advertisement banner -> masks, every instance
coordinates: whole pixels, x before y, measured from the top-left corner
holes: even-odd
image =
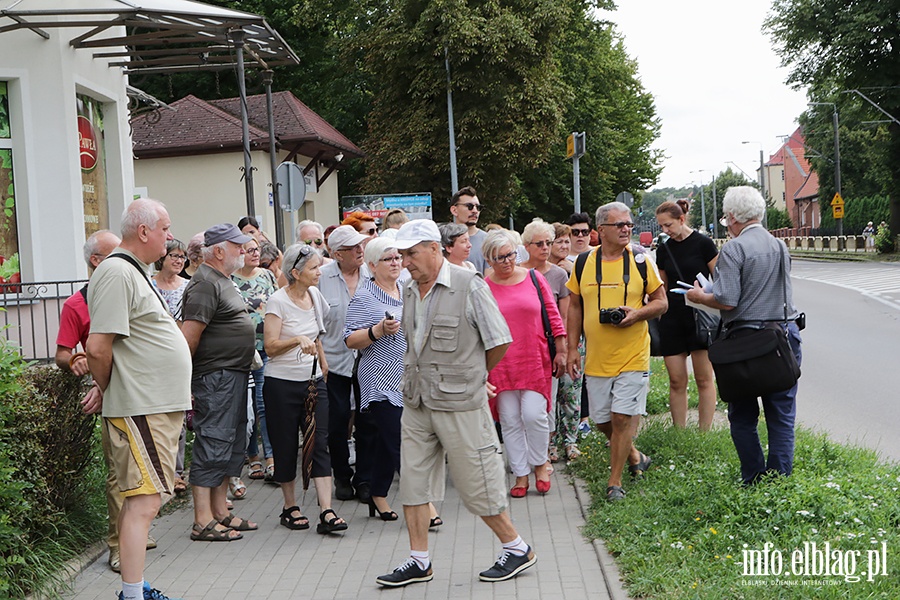
[[[406,213],[410,220],[421,219],[432,219],[432,195],[428,192],[420,192],[418,193],[409,193],[374,195],[356,196],[345,196],[341,198],[342,219],[347,217],[351,212],[360,211],[374,217],[379,223],[391,209],[400,208]]]
[[[101,103],[87,96],[76,95],[77,121],[79,144],[79,154],[82,178],[82,191],[84,215],[85,239],[96,231],[109,228],[109,216],[107,178],[105,163],[104,133],[102,107]]]

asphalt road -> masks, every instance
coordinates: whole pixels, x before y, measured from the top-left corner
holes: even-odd
[[[883,459],[900,463],[900,436],[897,431],[900,420],[900,361],[898,357],[900,334],[900,309],[883,292],[869,293],[871,289],[890,290],[895,282],[900,288],[900,269],[876,269],[872,264],[842,263],[825,266],[796,260],[793,269],[794,302],[807,316],[807,329],[802,333],[803,343],[802,373],[798,395],[798,421],[807,427],[826,432],[836,441],[849,441],[876,450]]]

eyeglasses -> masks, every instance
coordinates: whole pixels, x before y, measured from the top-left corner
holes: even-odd
[[[307,245],[313,245],[320,246],[323,244],[323,240],[321,238],[317,238],[315,239],[303,240],[303,243]]]
[[[174,261],[183,261],[187,259],[186,255],[180,254],[168,254],[167,256],[170,258]]]
[[[251,247],[253,248],[246,249],[245,252],[249,254],[259,254],[260,252],[260,248],[258,247]]]
[[[632,222],[619,221],[621,222],[607,223],[602,223],[597,225],[602,226],[613,226],[619,229],[629,228],[633,228],[635,224]]]
[[[543,240],[541,241],[533,242],[529,242],[530,245],[533,245],[541,248],[546,247],[552,246],[552,242],[548,240]]]
[[[364,230],[361,233],[371,236],[375,235],[377,231],[377,228],[373,227],[374,228]]]
[[[299,248],[299,253],[292,266],[290,270],[294,270],[301,259],[308,256],[315,251],[308,245],[304,245]]]
[[[496,257],[492,262],[497,263],[502,263],[507,262],[514,261],[517,255],[516,251],[509,252],[510,253]]]
[[[390,263],[401,263],[403,259],[403,257],[398,255],[397,256],[393,256],[381,258],[379,262]]]
[[[467,210],[476,212],[480,212],[482,209],[480,204],[470,203],[457,203],[456,206],[464,206]]]
[[[575,228],[571,229],[571,233],[572,235],[577,237],[584,236],[589,236],[590,234],[590,229],[573,229]]]

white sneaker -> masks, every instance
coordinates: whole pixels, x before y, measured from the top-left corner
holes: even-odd
[[[355,440],[351,439],[348,440],[349,454],[348,465],[352,466],[356,464],[356,457]]]

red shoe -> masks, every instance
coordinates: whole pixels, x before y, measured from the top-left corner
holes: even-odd
[[[549,479],[545,481],[540,480],[536,480],[536,487],[537,491],[541,494],[545,494],[550,491],[551,487],[551,482]]]
[[[527,482],[525,486],[515,486],[511,488],[510,492],[510,496],[514,498],[521,498],[525,497],[528,489],[528,485]]]

